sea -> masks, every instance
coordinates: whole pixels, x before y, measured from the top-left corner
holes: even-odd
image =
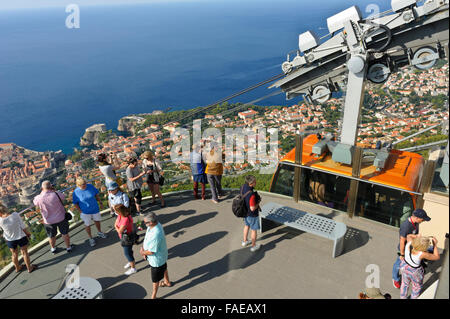
[[[47,8],[12,10],[0,10],[0,143],[13,143],[36,151],[61,150],[66,153],[73,152],[86,128],[96,123],[105,123],[108,129],[116,130],[120,118],[127,115],[168,109],[177,110],[207,105],[282,72],[281,65],[286,59],[287,53],[298,49],[298,34],[312,29],[319,37],[327,34],[326,18],[357,3],[365,17],[377,2],[382,10],[388,9],[388,0],[319,0],[315,1],[291,0],[229,0],[175,2],[114,6],[80,6],[80,28],[67,28],[66,20],[70,13],[66,13],[65,6]],[[267,85],[229,101],[246,103],[274,92]],[[285,95],[281,94],[256,103],[260,105],[292,105],[299,102],[295,99],[287,101]]]

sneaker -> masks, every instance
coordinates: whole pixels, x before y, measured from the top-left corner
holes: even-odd
[[[67,249],[66,247],[66,251],[69,253],[72,252],[74,246],[71,244]]]
[[[51,247],[51,253],[56,254],[57,252],[57,247],[53,247],[52,249]]]
[[[395,281],[393,278],[393,284],[394,288],[400,289],[401,285],[401,282],[399,281]]]
[[[213,203],[217,204],[220,203],[216,200],[212,200]]]
[[[137,272],[136,268],[131,268],[125,272],[125,275],[129,275],[133,274]]]
[[[107,238],[106,234],[105,234],[102,232],[98,232],[97,235],[99,238]]]
[[[124,266],[124,269],[127,269],[131,267],[131,265],[132,264],[128,263]]]
[[[252,243],[251,240],[247,240],[249,241],[244,241],[246,242],[242,241],[241,243],[242,247],[246,247],[248,245]]]
[[[89,241],[90,246],[93,247],[97,244],[96,243],[94,239],[92,238],[90,238]]]
[[[259,244],[256,245],[250,248],[250,251],[253,252],[254,252],[260,249],[261,245]]]

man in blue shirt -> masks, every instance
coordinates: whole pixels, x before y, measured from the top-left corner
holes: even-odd
[[[96,243],[94,239],[92,238],[90,226],[91,226],[91,221],[93,220],[98,231],[97,236],[101,238],[106,238],[107,236],[101,230],[100,222],[101,218],[99,206],[103,209],[103,205],[98,194],[100,192],[92,185],[87,183],[85,179],[81,177],[77,177],[76,183],[78,187],[74,190],[72,198],[73,203],[76,208],[80,211],[80,217],[84,222],[86,231],[89,237],[89,244],[93,247]]]
[[[122,204],[126,207],[129,208],[129,199],[128,195],[121,191],[117,183],[113,182],[109,184],[108,189],[108,201],[110,208],[111,212],[111,216],[114,216],[118,214],[114,211],[114,206],[119,205],[117,204]]]
[[[140,250],[140,254],[149,262],[151,269],[151,274],[153,286],[152,299],[155,299],[159,287],[169,287],[172,285],[169,279],[167,267],[168,251],[164,231],[161,224],[158,221],[155,213],[152,212],[144,216],[144,221],[147,227],[147,229],[143,245]]]

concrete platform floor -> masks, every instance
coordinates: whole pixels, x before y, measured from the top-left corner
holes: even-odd
[[[171,288],[160,288],[157,296],[161,298],[196,299],[230,299],[235,298],[258,299],[355,299],[365,286],[366,279],[374,269],[379,269],[381,292],[391,294],[393,299],[399,298],[399,291],[392,286],[391,275],[392,265],[395,259],[398,240],[398,229],[358,217],[350,219],[344,214],[331,209],[303,202],[295,203],[292,199],[268,193],[261,193],[263,204],[272,201],[338,220],[345,223],[348,227],[343,254],[333,259],[332,254],[333,241],[282,226],[277,227],[259,235],[258,242],[263,245],[259,251],[252,253],[248,248],[241,248],[243,221],[235,217],[231,211],[231,201],[238,191],[228,191],[228,197],[216,205],[210,200],[193,200],[191,192],[173,194],[166,197],[167,206],[163,209],[144,200],[144,211],[154,211],[159,217],[164,229],[169,250],[168,268],[170,279],[174,284]],[[138,253],[141,245],[134,246],[134,255],[136,259],[138,272],[130,276],[125,276],[123,267],[126,261],[116,233],[113,227],[114,220],[108,213],[103,216],[102,230],[109,234],[107,239],[97,239],[96,247],[89,247],[84,226],[79,226],[70,232],[72,241],[76,246],[72,253],[66,254],[61,238],[56,241],[61,251],[54,256],[47,245],[30,257],[40,268],[31,274],[24,272],[17,275],[14,271],[0,282],[0,298],[51,298],[60,290],[65,273],[66,265],[75,264],[79,266],[81,276],[96,278],[103,287],[104,298],[141,299],[150,297],[152,289],[149,265]],[[428,267],[424,287],[430,286],[438,277],[441,263],[436,262]],[[92,234],[96,235],[96,229],[92,225]]]

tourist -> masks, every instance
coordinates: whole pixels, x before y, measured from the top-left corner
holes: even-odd
[[[121,191],[118,184],[116,182],[112,182],[108,187],[108,201],[111,212],[111,216],[113,216],[117,215],[117,213],[114,208],[115,205],[122,204],[127,208],[129,208],[130,207],[128,195]]]
[[[115,169],[112,164],[108,162],[106,154],[102,153],[98,155],[97,160],[99,166],[100,172],[104,175],[105,179],[105,186],[108,188],[110,184],[116,182],[114,183],[120,184],[120,178],[118,178],[116,174]],[[111,155],[112,157],[112,152]]]
[[[190,155],[190,161],[191,171],[193,178],[194,199],[199,199],[198,192],[198,184],[201,183],[201,199],[205,201],[205,185],[207,182],[207,178],[205,172],[205,163],[204,163],[201,151],[201,146],[198,144],[194,144],[192,147],[192,151]]]
[[[415,299],[419,297],[421,291],[423,286],[424,270],[422,263],[425,260],[435,261],[441,259],[438,251],[436,238],[432,237],[423,237],[419,235],[408,234],[406,239],[407,241],[404,251],[404,258],[401,263],[401,270],[402,278],[400,290],[400,298],[403,299],[407,298],[409,288],[411,285],[411,299]],[[431,245],[433,248],[432,254],[427,251]]]
[[[154,156],[152,152],[148,151],[143,153],[143,168],[147,173],[147,179],[146,181],[153,198],[152,203],[155,203],[155,195],[158,195],[161,203],[160,204],[161,207],[165,207],[165,202],[160,190],[161,178],[163,174],[162,168],[160,163]]]
[[[21,216],[17,212],[9,213],[8,209],[4,205],[0,203],[0,228],[3,232],[3,236],[6,242],[6,243],[12,254],[12,261],[15,267],[16,273],[20,272],[23,268],[19,263],[18,258],[18,246],[20,247],[24,261],[26,265],[28,272],[30,273],[37,269],[37,265],[31,264],[30,259],[28,252],[28,245],[31,234],[27,229],[22,220]]]
[[[359,299],[391,299],[391,295],[387,293],[386,294],[382,294],[379,288],[366,288],[364,291],[359,294]]]
[[[147,229],[143,245],[140,250],[140,254],[149,262],[151,269],[151,276],[153,285],[152,299],[155,299],[159,287],[170,287],[172,284],[169,279],[167,267],[168,251],[164,231],[161,224],[158,221],[155,213],[152,212],[144,216],[144,221],[147,227]]]
[[[100,199],[99,195],[99,191],[91,184],[87,184],[86,180],[82,177],[77,177],[76,182],[77,187],[73,193],[73,203],[80,213],[80,216],[83,221],[85,225],[85,229],[89,237],[89,243],[92,248],[96,243],[91,234],[91,225],[92,219],[98,231],[97,236],[101,238],[106,238],[107,236],[101,230],[101,224],[100,226],[101,217],[100,213],[99,206],[103,209],[103,204]]]
[[[142,178],[146,173],[145,171],[141,172],[138,167],[138,162],[136,158],[132,158],[127,161],[128,165],[126,170],[127,182],[127,186],[130,196],[134,198],[137,214],[140,215],[141,213],[141,209],[142,195],[141,191],[142,183]]]
[[[221,181],[223,173],[222,154],[220,148],[216,142],[210,142],[210,148],[209,152],[206,152],[206,162],[207,164],[205,172],[207,175],[207,179],[210,186],[211,191],[212,195],[212,201],[217,204],[219,199],[223,198],[222,194],[222,190]]]
[[[122,204],[114,205],[114,209],[117,214],[117,218],[114,225],[120,239],[122,239],[122,237],[125,232],[129,235],[133,234],[133,220],[130,214],[130,210]],[[121,244],[123,248],[124,254],[128,262],[124,267],[124,269],[129,269],[125,273],[125,275],[129,275],[133,274],[137,272],[135,266],[135,260],[133,254],[133,243],[129,244],[124,244],[121,240]]]
[[[410,217],[401,224],[399,232],[400,234],[400,242],[398,246],[399,253],[397,258],[393,266],[392,274],[393,282],[393,286],[398,289],[400,289],[401,283],[400,281],[401,279],[399,272],[401,262],[404,258],[406,239],[407,235],[412,234],[414,235],[419,234],[419,224],[425,221],[429,221],[432,219],[427,216],[426,212],[422,209],[417,209],[413,211],[411,218]]]
[[[261,246],[260,244],[256,245],[257,232],[260,228],[259,217],[260,205],[261,199],[259,195],[254,189],[256,185],[256,178],[250,174],[245,177],[245,183],[241,189],[241,194],[245,195],[244,198],[248,214],[244,219],[245,226],[244,226],[242,246],[245,247],[251,243],[251,248],[249,249],[253,252],[257,251]],[[251,232],[251,241],[247,241],[249,229]]]
[[[52,254],[57,254],[56,240],[57,230],[59,229],[66,246],[66,251],[70,253],[74,246],[70,244],[69,227],[69,223],[66,217],[66,211],[62,201],[65,199],[64,193],[56,191],[50,181],[46,180],[41,184],[42,192],[34,198],[33,202],[40,212],[42,216],[45,230],[49,239]]]

